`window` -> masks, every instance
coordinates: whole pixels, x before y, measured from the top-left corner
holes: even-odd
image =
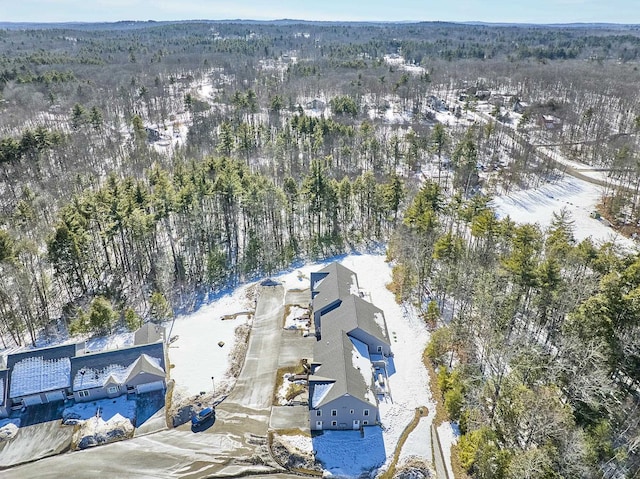
[[[365,416],[369,416],[369,411],[368,409],[364,409],[363,414]]]
[[[337,416],[337,410],[333,409],[331,411],[331,416]]]
[[[352,409],[350,409],[350,414],[354,414],[354,410]]]
[[[78,392],[78,396],[81,398],[88,397],[90,393],[86,390],[83,390]]]
[[[364,425],[368,425],[368,421],[367,420],[363,420],[362,424]]]
[[[382,352],[382,346],[378,346],[377,348],[377,352],[380,353]]]
[[[335,427],[337,426],[337,421],[332,421],[331,424],[334,428]]]
[[[111,386],[107,388],[107,393],[110,394],[114,394],[118,392],[118,387],[116,386]]]
[[[316,410],[316,416],[320,417],[321,415],[322,417],[322,410]]]

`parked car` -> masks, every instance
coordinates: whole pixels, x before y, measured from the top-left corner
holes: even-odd
[[[209,419],[215,416],[215,408],[207,407],[198,412],[199,413],[194,414],[191,420],[193,426],[198,426],[205,422]]]

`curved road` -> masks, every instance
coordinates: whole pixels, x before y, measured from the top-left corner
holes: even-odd
[[[234,388],[226,400],[217,407],[216,423],[209,429],[200,433],[193,433],[189,425],[91,449],[51,457],[0,472],[0,477],[17,479],[73,477],[79,479],[94,479],[99,475],[133,478],[171,478],[238,477],[256,473],[275,478],[293,478],[275,464],[268,454],[266,439],[275,379],[283,332],[282,326],[284,289],[280,286],[262,287],[256,308],[245,364]]]

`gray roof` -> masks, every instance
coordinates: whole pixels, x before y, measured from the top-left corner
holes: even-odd
[[[84,348],[84,343],[75,343],[59,346],[34,349],[8,355],[7,360],[7,369],[11,370],[15,364],[25,359],[33,357],[38,357],[48,361],[74,357],[80,349]]]
[[[313,376],[309,377],[310,391],[310,404],[312,408],[322,407],[339,398],[347,395],[377,408],[377,401],[372,389],[372,372],[368,349],[368,345],[349,335],[357,330],[369,335],[369,341],[373,338],[390,345],[386,324],[382,310],[361,298],[356,274],[347,268],[337,263],[332,263],[319,271],[311,274],[312,305],[315,312],[324,310],[321,339],[315,343],[313,363],[321,365],[313,369]],[[365,341],[366,337],[359,335]]]
[[[333,330],[343,330],[349,333],[358,328],[385,343],[390,344],[383,311],[379,308],[358,296],[350,295],[342,300],[340,307],[331,311],[323,316],[322,331],[323,336]]]
[[[165,333],[165,329],[163,326],[155,324],[151,322],[147,322],[134,332],[134,345],[140,345],[158,342],[164,338]]]
[[[340,397],[347,394],[375,407],[375,395],[372,403],[371,398],[370,385],[364,381],[363,373],[355,368],[352,359],[355,347],[351,340],[343,330],[337,334],[333,333],[331,338],[324,338],[314,345],[314,358],[321,362],[321,366],[315,371],[324,378],[331,378],[334,382],[333,386],[315,407],[321,407]],[[313,396],[313,390],[309,393]],[[315,387],[312,382],[311,388]]]
[[[102,370],[114,365],[121,366],[127,368],[139,359],[142,354],[158,359],[161,368],[165,371],[164,350],[164,344],[161,342],[151,343],[151,344],[135,346],[121,349],[102,352],[92,353],[72,358],[71,363],[71,378],[75,378],[78,372],[83,368],[95,370]]]
[[[312,306],[315,311],[320,310],[333,303],[338,299],[341,299],[352,294],[352,285],[358,286],[356,274],[352,271],[338,263],[334,262],[317,272],[311,273],[311,288],[313,297]]]

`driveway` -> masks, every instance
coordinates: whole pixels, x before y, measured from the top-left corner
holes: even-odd
[[[189,425],[91,449],[55,456],[0,472],[0,477],[15,478],[52,478],[66,477],[72,470],[74,479],[93,479],[98,475],[108,474],[114,477],[143,478],[195,478],[252,474],[268,475],[274,478],[297,477],[286,474],[271,458],[266,445],[266,434],[269,422],[275,377],[279,359],[283,332],[281,325],[283,311],[284,289],[280,286],[261,287],[245,363],[236,385],[225,402],[217,406],[216,425],[199,434],[192,433]]]

